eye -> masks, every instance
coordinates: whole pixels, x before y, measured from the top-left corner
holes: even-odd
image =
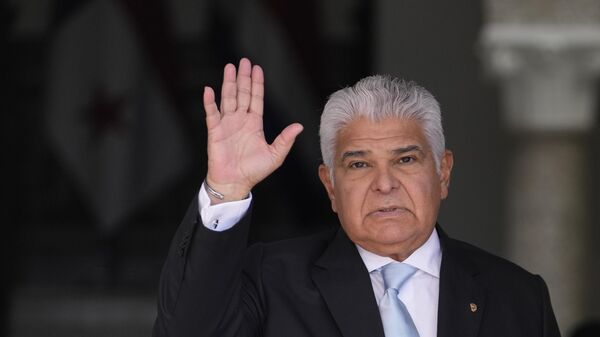
[[[368,167],[367,163],[365,162],[360,161],[356,162],[352,162],[349,164],[349,168],[357,169],[360,168],[364,168]]]
[[[398,161],[399,163],[404,164],[410,163],[415,161],[416,159],[414,157],[410,156],[403,156],[405,157],[401,157]]]

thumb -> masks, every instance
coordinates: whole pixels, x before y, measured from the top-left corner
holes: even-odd
[[[279,163],[283,162],[283,161],[289,152],[296,138],[303,130],[303,126],[298,123],[293,123],[285,128],[275,139],[271,145],[272,151],[276,159]]]

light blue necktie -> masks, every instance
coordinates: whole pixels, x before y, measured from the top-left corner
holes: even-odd
[[[414,323],[405,305],[398,297],[399,290],[402,286],[416,271],[415,267],[402,263],[393,262],[385,266],[381,270],[384,282],[385,292],[383,297],[380,302],[379,307],[381,317],[386,337],[420,337]]]

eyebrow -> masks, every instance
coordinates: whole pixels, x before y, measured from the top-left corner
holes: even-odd
[[[357,151],[347,151],[343,153],[341,157],[341,161],[343,161],[347,159],[347,158],[356,157],[364,157],[369,153],[371,153],[371,151],[359,150],[355,150]]]
[[[353,151],[347,151],[343,153],[341,157],[341,161],[343,161],[347,159],[347,158],[358,157],[364,157],[368,154],[372,152],[371,151],[365,150],[357,150]],[[417,151],[423,153],[422,149],[417,145],[409,145],[409,146],[397,148],[391,151],[392,154],[396,155],[400,155],[409,152],[413,151]]]
[[[422,149],[417,145],[408,145],[410,146],[395,149],[391,151],[394,155],[398,155],[403,154],[408,152],[417,151],[423,153]]]

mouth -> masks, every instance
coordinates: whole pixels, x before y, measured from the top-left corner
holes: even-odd
[[[393,216],[397,216],[407,211],[407,209],[403,207],[397,206],[387,206],[389,207],[385,207],[379,208],[369,213],[369,215],[380,217]]]

